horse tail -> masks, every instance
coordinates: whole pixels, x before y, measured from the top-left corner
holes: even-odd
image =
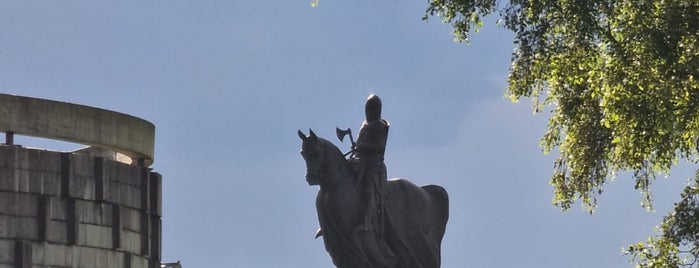
[[[440,245],[446,230],[446,226],[449,216],[449,200],[447,191],[443,187],[436,185],[426,185],[421,187],[427,192],[430,198],[431,208],[434,218],[435,227],[434,231],[436,231],[437,245]]]

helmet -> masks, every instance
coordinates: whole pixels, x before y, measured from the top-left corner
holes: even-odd
[[[367,99],[365,107],[365,111],[366,117],[368,121],[380,120],[381,116],[382,103],[380,98],[376,95],[375,94],[371,94]]]
[[[376,107],[380,109],[382,105],[381,99],[376,95],[374,94],[370,94],[367,99],[366,106],[372,106]]]

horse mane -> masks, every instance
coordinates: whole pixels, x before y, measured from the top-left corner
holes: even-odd
[[[323,138],[319,137],[318,138],[319,142],[326,151],[326,153],[332,153],[335,157],[340,159],[345,160],[345,159],[341,151],[336,145],[329,141]]]
[[[332,161],[334,165],[339,168],[345,169],[347,173],[352,180],[357,180],[355,172],[348,161],[345,156],[339,148],[333,143],[323,138],[319,137],[318,136],[318,140],[322,148],[325,150],[326,154],[327,161]]]

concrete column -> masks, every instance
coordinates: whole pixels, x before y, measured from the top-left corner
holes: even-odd
[[[60,174],[61,190],[61,196],[64,198],[70,198],[70,188],[71,166],[71,153],[61,153],[61,170]]]
[[[150,204],[149,208],[151,213],[158,216],[162,216],[162,177],[159,173],[155,172],[150,172]]]
[[[121,234],[122,230],[121,213],[121,208],[119,205],[113,204],[112,207],[112,213],[113,211],[112,218],[112,239],[113,245],[111,246],[115,249],[117,249],[121,247]]]
[[[150,174],[149,169],[144,167],[145,168],[141,168],[140,176],[141,178],[140,184],[141,196],[141,201],[140,208],[144,210],[149,211],[150,209],[150,185]]]
[[[124,268],[132,268],[132,258],[133,258],[131,254],[130,253],[126,253],[125,255],[124,253]]]
[[[77,201],[74,199],[69,199],[67,203],[67,218],[66,222],[67,226],[67,241],[69,245],[76,245],[79,240],[79,218],[77,214]]]
[[[142,210],[140,220],[141,218],[141,231],[140,235],[141,241],[141,254],[146,256],[151,255],[150,242],[151,231],[150,218],[150,214],[146,211]]]
[[[144,167],[145,168],[141,168],[141,205],[141,250],[143,255],[151,255],[150,240],[151,233],[150,214],[150,195],[151,197],[150,188],[150,173],[149,169]]]
[[[47,241],[47,234],[49,226],[51,211],[51,196],[41,195],[38,199],[38,223],[37,225],[38,229],[37,234],[38,232],[38,239],[42,241]]]
[[[6,138],[5,144],[8,145],[13,145],[14,143],[14,132],[9,131],[5,133],[5,140]]]
[[[151,216],[151,242],[150,249],[151,247],[150,262],[150,266],[154,268],[158,268],[161,260],[161,251],[162,247],[161,243],[162,233],[162,222],[160,216]]]
[[[94,162],[94,167],[95,189],[95,197],[97,201],[105,202],[108,200],[106,194],[109,191],[105,191],[104,170],[104,164],[105,160],[104,157],[95,157]]]
[[[15,243],[15,255],[14,268],[32,268],[32,251],[31,242],[24,240],[17,240]]]

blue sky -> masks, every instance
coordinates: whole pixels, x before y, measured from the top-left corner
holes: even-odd
[[[622,174],[606,188],[596,213],[591,216],[577,206],[565,213],[551,206],[552,190],[548,183],[554,156],[544,156],[537,144],[546,127],[545,115],[533,115],[528,101],[514,104],[503,97],[513,36],[489,21],[469,46],[452,42],[451,28],[435,17],[428,23],[420,21],[427,4],[423,1],[321,0],[317,8],[310,8],[310,0],[274,1],[4,1],[0,10],[0,92],[65,101],[109,109],[141,117],[156,125],[156,155],[153,169],[163,175],[163,259],[182,261],[184,267],[332,267],[321,240],[312,239],[318,225],[314,205],[317,187],[309,187],[304,180],[305,166],[298,152],[300,143],[295,130],[313,128],[316,133],[333,141],[335,126],[357,130],[363,118],[363,104],[367,94],[376,93],[384,100],[384,117],[392,123],[386,156],[389,177],[404,177],[418,184],[434,183],[444,186],[450,194],[451,215],[442,249],[443,267],[628,267],[628,258],[619,256],[621,247],[645,239],[674,202],[692,169],[679,167],[669,179],[655,181],[656,214],[644,211],[629,174]],[[67,151],[75,145],[18,137],[18,143]],[[345,151],[349,145],[337,143]]]

